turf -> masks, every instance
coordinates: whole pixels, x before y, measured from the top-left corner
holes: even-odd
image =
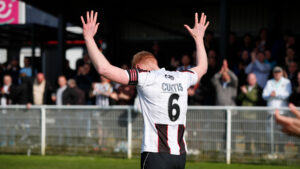
[[[139,159],[126,160],[128,159],[116,159],[110,158],[92,157],[70,156],[44,156],[46,157],[38,156],[32,156],[30,157],[18,155],[0,155],[0,169],[139,169]],[[295,169],[299,169],[299,166],[287,166],[265,165],[256,165],[238,164],[234,164],[228,165],[221,163],[214,163],[192,162],[188,162],[185,169]]]

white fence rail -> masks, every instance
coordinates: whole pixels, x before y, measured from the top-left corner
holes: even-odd
[[[143,132],[143,121],[142,114],[134,111],[133,107],[125,106],[113,106],[105,108],[100,108],[96,106],[34,106],[29,110],[24,106],[7,106],[5,107],[0,107],[0,153],[16,153],[39,154],[43,155],[48,154],[97,154],[107,156],[120,156],[129,158],[139,155]],[[290,163],[299,162],[300,158],[300,139],[283,134],[274,120],[273,115],[274,109],[266,107],[230,107],[208,106],[192,106],[188,108],[187,119],[187,124],[185,136],[188,147],[188,158],[196,160],[212,161],[223,161],[229,164],[231,161],[248,162],[262,162],[268,160],[282,161]],[[293,116],[286,108],[279,109],[288,116]]]

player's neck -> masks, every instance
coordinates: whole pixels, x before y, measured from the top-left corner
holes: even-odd
[[[144,66],[140,69],[144,69],[148,71],[155,70],[159,70],[160,69],[157,64],[148,64]]]

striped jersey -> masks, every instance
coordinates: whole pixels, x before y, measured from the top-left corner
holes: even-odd
[[[142,144],[142,152],[163,152],[175,155],[185,154],[187,149],[185,144],[184,133],[186,124],[187,102],[188,97],[187,90],[190,86],[196,84],[198,79],[196,72],[189,70],[178,72],[180,71],[168,71],[163,68],[158,70],[149,71],[134,69],[127,70],[129,78],[129,85],[137,85],[138,97],[143,115],[144,123],[144,132]]]

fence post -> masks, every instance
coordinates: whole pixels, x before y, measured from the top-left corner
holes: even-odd
[[[41,109],[41,155],[43,156],[45,155],[46,143],[46,111],[44,106],[42,106]]]
[[[270,133],[271,131],[270,135],[271,139],[271,154],[274,155],[274,149],[275,151],[274,147],[275,149],[274,144],[274,115],[272,112],[271,117],[270,123],[272,123],[270,125],[271,129]]]
[[[128,110],[128,114],[127,123],[128,121],[127,125],[128,123],[127,130],[128,130],[127,133],[127,155],[128,159],[131,159],[132,157],[132,107],[129,107]]]
[[[232,117],[231,110],[227,108],[226,112],[227,118],[227,123],[226,138],[226,163],[229,164],[231,163],[231,134],[232,130],[230,129],[232,129],[231,124],[232,123],[231,118]]]

